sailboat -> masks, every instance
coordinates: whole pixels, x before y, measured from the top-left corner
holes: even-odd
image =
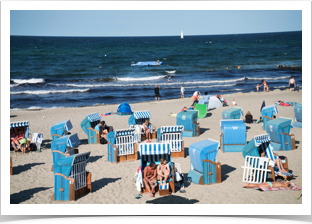
[[[185,38],[183,36],[183,31],[181,31],[181,39]]]

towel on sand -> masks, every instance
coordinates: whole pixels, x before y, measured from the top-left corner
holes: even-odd
[[[257,188],[259,187],[255,187],[252,189],[258,189],[264,191],[270,191],[285,190],[302,190],[302,188],[297,187],[296,184],[289,182],[290,185],[294,187],[291,189],[284,188],[282,187],[278,188],[272,187],[273,188],[267,187],[263,187]]]

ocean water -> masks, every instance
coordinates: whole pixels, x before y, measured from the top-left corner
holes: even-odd
[[[207,92],[211,95],[256,91],[256,85],[261,83],[261,79],[265,79],[271,90],[288,88],[289,77],[295,77],[296,83],[302,86],[302,70],[278,69],[277,65],[302,67],[302,32],[284,32],[277,33],[194,36],[186,36],[182,40],[180,36],[160,37],[54,37],[10,36],[10,106],[12,110],[23,109],[89,106],[107,104],[131,103],[154,100],[154,85],[160,85],[161,100],[179,98],[181,84],[186,88],[185,96],[190,97],[194,91]],[[132,62],[136,63],[140,61],[156,61],[161,60],[164,64],[160,66],[131,66]],[[170,75],[173,82],[167,82]],[[238,64],[242,69],[237,69]]]

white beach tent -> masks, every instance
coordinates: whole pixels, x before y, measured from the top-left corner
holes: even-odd
[[[209,99],[208,109],[209,108],[221,107],[223,106],[220,100],[215,96],[211,96]]]

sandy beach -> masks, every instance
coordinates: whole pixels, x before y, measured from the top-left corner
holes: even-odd
[[[263,192],[258,190],[242,188],[242,180],[244,159],[241,152],[225,153],[219,150],[216,159],[221,165],[222,182],[218,184],[206,185],[197,185],[193,183],[185,183],[185,193],[176,192],[168,196],[159,196],[158,194],[153,198],[146,194],[140,199],[133,198],[138,192],[133,181],[134,173],[140,165],[140,160],[124,162],[116,164],[107,161],[107,145],[95,144],[87,144],[87,136],[80,127],[80,123],[88,114],[98,112],[99,114],[117,111],[117,104],[91,107],[46,109],[38,110],[10,111],[10,122],[27,120],[30,124],[30,132],[43,133],[42,153],[11,153],[14,174],[10,176],[10,194],[11,204],[51,204],[62,203],[52,201],[52,196],[54,192],[54,175],[51,171],[52,161],[50,128],[57,122],[70,119],[73,126],[71,133],[77,133],[82,144],[78,146],[79,152],[91,151],[91,156],[86,169],[92,173],[92,193],[88,194],[68,203],[77,204],[143,204],[147,203],[154,204],[163,203],[186,204],[302,204],[302,197],[297,201],[297,191],[269,191]],[[261,115],[260,110],[263,99],[267,105],[273,104],[279,99],[285,101],[302,103],[302,93],[278,90],[267,92],[262,92],[238,93],[223,96],[228,102],[237,101],[237,107],[241,107],[245,115],[248,110],[258,120]],[[191,96],[183,99],[165,100],[130,104],[133,111],[149,110],[152,116],[151,122],[157,129],[162,126],[176,124],[176,118],[169,115],[179,113],[184,106],[190,106],[192,102]],[[200,137],[183,138],[186,152],[191,144],[208,138],[220,141],[220,122],[223,111],[232,107],[231,105],[226,107],[209,109],[206,117],[198,120],[201,130]],[[290,171],[300,178],[299,186],[302,188],[302,129],[294,127],[290,132],[295,135],[296,143],[296,149],[291,151],[281,151],[276,153],[287,157]],[[119,116],[115,114],[103,118],[108,126],[113,126],[115,130],[128,128],[128,116]],[[260,129],[261,124],[247,124],[247,142],[255,136],[266,132]],[[186,176],[190,169],[190,156],[183,158],[173,158],[172,161],[179,163],[183,172]],[[278,106],[278,112],[277,117],[285,117],[294,119],[293,106],[286,107]],[[291,182],[298,184],[298,177],[295,177]]]

